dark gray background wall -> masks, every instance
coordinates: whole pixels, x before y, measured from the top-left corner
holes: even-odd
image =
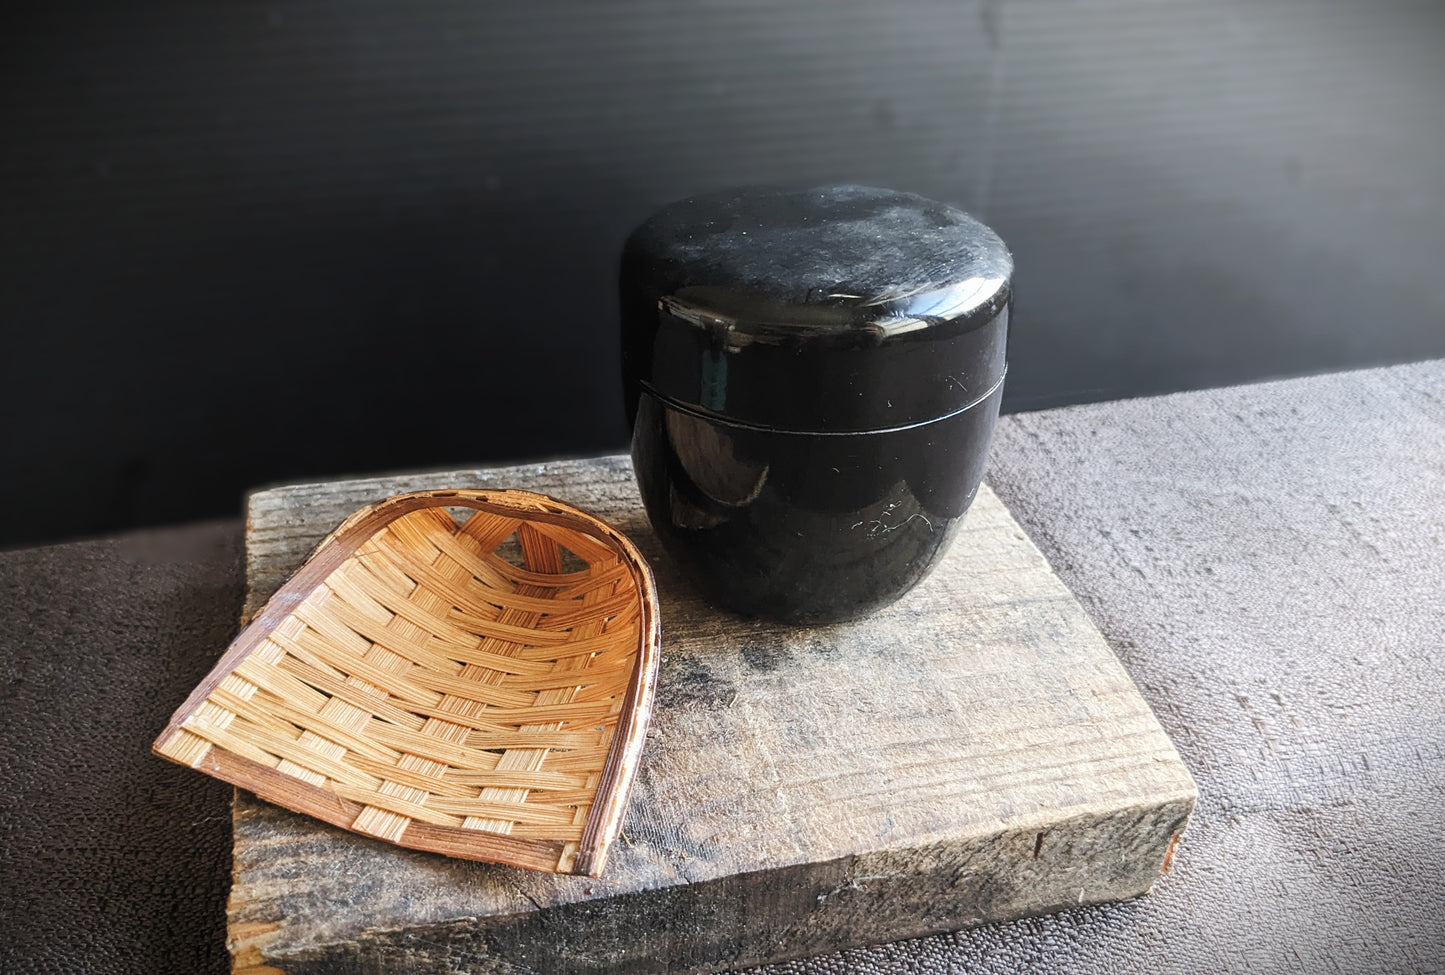
[[[961,204],[995,226],[1015,250],[1020,271],[1006,408],[1016,410],[1445,354],[1445,3],[1396,0],[1049,0],[786,2],[591,0],[518,3],[124,2],[4,13],[0,53],[0,545],[237,512],[245,488],[279,478],[604,451],[624,444],[614,349],[614,257],[627,230],[657,204],[737,183],[855,181],[897,186]]]

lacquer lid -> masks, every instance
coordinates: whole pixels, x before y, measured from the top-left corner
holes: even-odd
[[[1003,380],[1013,261],[1003,241],[988,227],[956,208],[909,193],[859,186],[830,186],[803,190],[743,189],[685,199],[661,209],[633,232],[624,248],[621,271],[623,369],[631,417],[642,389],[689,411],[743,425],[819,433],[867,432],[910,426],[959,412],[986,398]]]

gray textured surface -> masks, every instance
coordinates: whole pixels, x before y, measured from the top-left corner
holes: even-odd
[[[0,973],[53,972],[202,973],[227,971],[224,905],[230,870],[230,787],[149,756],[149,741],[208,670],[233,634],[241,604],[242,554],[240,522],[229,522],[0,554]]]
[[[1123,905],[1086,909],[765,971],[777,973],[890,972],[1432,972],[1445,970],[1445,689],[1445,361],[1015,416],[1001,421],[989,480],[1086,607],[1149,700],[1196,778],[1200,802],[1171,874],[1146,898]]]
[[[1172,872],[1148,898],[774,967],[773,973],[896,972],[1429,972],[1445,970],[1445,859],[1438,840],[1445,822],[1445,618],[1440,607],[1445,568],[1445,361],[1382,370],[1009,417],[1002,421],[990,479],[1104,632],[1169,731],[1200,786],[1200,805]],[[0,655],[5,706],[1,711],[0,970],[130,971],[199,971],[222,958],[220,869],[227,856],[224,829],[191,825],[225,810],[219,795],[145,753],[150,737],[225,640],[239,605],[238,525],[163,533],[166,549],[142,558],[142,538],[0,554]],[[69,695],[64,690],[105,676],[117,690]],[[96,745],[90,750],[59,745],[66,725]],[[83,794],[66,785],[79,775],[101,784]],[[104,821],[128,808],[119,831]]]

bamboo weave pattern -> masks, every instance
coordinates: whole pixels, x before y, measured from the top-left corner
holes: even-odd
[[[496,503],[521,492],[468,492],[491,503],[460,524],[443,506],[460,492],[439,493],[426,504],[388,520],[333,564],[311,567],[373,508],[351,518],[292,581],[330,569],[306,592],[284,587],[238,641],[157,742],[159,754],[234,782],[283,805],[391,842],[554,871],[599,873],[609,835],[596,836],[579,864],[594,805],[629,784],[642,730],[624,709],[636,703],[645,722],[655,661],[655,605],[650,574],[625,557],[627,550],[557,520],[533,520]],[[512,539],[521,556],[516,565],[497,551]],[[629,757],[618,738],[624,724],[635,747]]]

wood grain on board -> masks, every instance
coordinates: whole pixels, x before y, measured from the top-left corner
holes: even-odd
[[[998,499],[984,486],[943,564],[904,600],[860,622],[804,628],[741,619],[710,608],[676,576],[647,527],[626,457],[612,457],[497,469],[418,474],[281,487],[251,496],[247,530],[248,618],[343,518],[368,503],[404,491],[458,487],[517,488],[549,494],[603,518],[632,538],[655,567],[662,604],[662,660],[656,707],[622,834],[601,880],[555,876],[397,848],[299,816],[238,792],[235,804],[235,878],[228,915],[237,971],[304,973],[367,971],[585,972],[732,968],[1143,894],[1163,870],[1195,804],[1194,783],[1151,711],[1091,621]]]

